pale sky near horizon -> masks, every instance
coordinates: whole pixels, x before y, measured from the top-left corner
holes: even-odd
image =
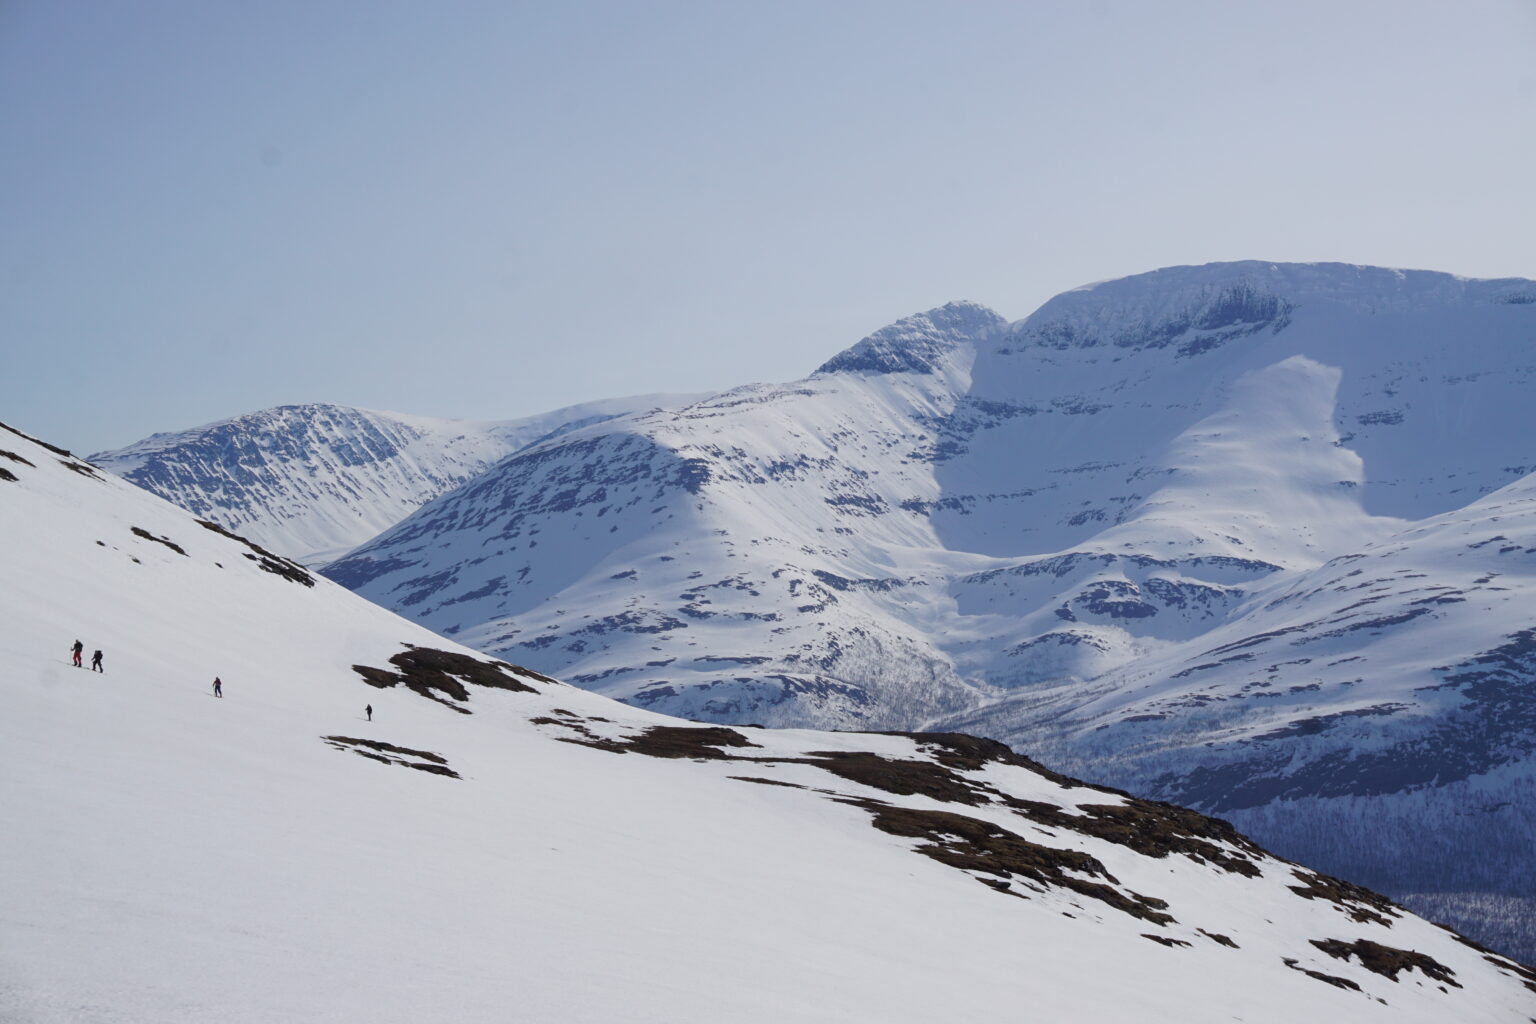
[[[952,2],[368,2],[247,3],[219,0],[58,3],[6,0],[0,13],[0,419],[83,453],[273,405],[318,400],[437,416],[511,418],[596,398],[794,379],[885,323],[956,298],[976,299],[1017,320],[1063,289],[1164,266],[1227,259],[1330,260],[1443,270],[1476,277],[1536,276],[1536,0]]]

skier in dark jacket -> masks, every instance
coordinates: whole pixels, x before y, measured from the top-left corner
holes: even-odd
[[[103,652],[98,649],[93,654],[91,665],[92,671],[99,672],[105,672],[102,666]]]
[[[222,698],[222,684],[220,678],[216,677],[213,682],[213,692],[216,697]]]
[[[365,706],[365,712],[367,716],[367,720],[371,722],[371,719],[373,711],[371,704]]]
[[[73,665],[76,667],[83,667],[82,663],[83,643],[77,639],[71,649],[72,653]]]

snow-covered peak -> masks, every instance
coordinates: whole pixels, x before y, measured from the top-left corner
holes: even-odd
[[[934,374],[957,347],[977,342],[1006,326],[1006,321],[990,308],[971,301],[956,301],[926,312],[906,317],[870,335],[820,366],[816,373],[848,373],[871,374],[902,373]]]
[[[1349,310],[1368,313],[1405,313],[1459,305],[1518,304],[1536,302],[1536,282],[1520,279],[1475,280],[1440,272],[1396,269],[1338,263],[1281,263],[1241,261],[1172,267],[1082,287],[1056,296],[1010,330],[1003,347],[1038,345],[1053,348],[1112,347],[1135,350],[1178,346],[1188,354],[1199,352],[1212,334],[1227,340],[1238,335],[1283,330],[1296,306],[1324,302]]]
[[[311,565],[322,565],[383,531],[428,500],[454,488],[504,456],[530,444],[623,415],[685,404],[692,395],[650,395],[588,403],[515,420],[487,421],[445,419],[318,403],[279,406],[181,431],[157,434],[126,448],[91,456],[95,462],[199,515],[248,534],[261,543]]]
[[[279,432],[290,435],[318,432],[328,426],[356,430],[368,419],[375,416],[388,416],[403,423],[406,418],[328,403],[294,403],[243,414],[176,431],[157,432],[124,448],[95,453],[90,459],[100,465],[110,464],[115,473],[127,475],[179,448],[215,437],[233,445],[249,445],[248,436]]]

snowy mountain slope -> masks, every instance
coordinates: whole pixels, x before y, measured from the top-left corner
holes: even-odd
[[[1086,540],[1127,515],[1167,467],[1149,462],[1199,419],[1226,404],[1233,381],[1298,355],[1340,371],[1333,418],[1342,443],[1364,460],[1363,501],[1371,514],[1414,519],[1455,508],[1524,473],[1529,426],[1522,414],[1521,394],[1536,370],[1531,324],[1536,312],[1536,281],[1470,281],[1444,274],[1327,264],[1298,265],[1249,263],[1170,268],[1060,295],[977,354],[969,403],[998,403],[1003,410],[976,429],[961,421],[941,461],[940,480],[956,500],[939,517],[950,546],[1009,555],[1057,550]],[[993,494],[998,478],[1012,473],[1028,493]],[[981,504],[993,506],[991,516],[965,516]]]
[[[446,500],[440,500],[331,567],[333,577],[369,597],[486,652],[511,652],[611,696],[688,717],[767,723],[891,727],[975,703],[974,689],[956,676],[933,636],[914,629],[955,567],[978,568],[992,561],[943,552],[924,516],[900,505],[936,497],[926,460],[913,455],[934,437],[924,422],[943,420],[966,381],[972,340],[1004,326],[996,314],[971,304],[957,304],[893,325],[844,356],[849,372],[827,373],[793,385],[744,387],[683,408],[575,432],[518,453]],[[863,374],[857,367],[881,366],[907,345],[921,371]]]
[[[1042,1019],[1180,1021],[1519,1021],[1536,1010],[1536,974],[1408,914],[1368,892],[1268,856],[1219,822],[1067,780],[997,745],[964,737],[777,732],[680,724],[474,655],[73,458],[8,430],[0,433],[0,531],[9,586],[0,591],[0,806],[10,838],[0,845],[0,1016],[12,1021],[531,1020],[564,1021],[923,1021],[1023,1004]],[[104,675],[68,666],[66,648],[75,635],[108,652]],[[216,672],[225,681],[223,700],[206,690]]]
[[[1066,294],[1012,327],[983,307],[960,303],[908,319],[868,338],[802,382],[745,388],[680,410],[582,430],[528,450],[341,560],[328,571],[358,592],[484,650],[532,662],[612,696],[691,717],[791,725],[916,726],[936,714],[984,703],[990,688],[1095,678],[1169,642],[1186,641],[1224,622],[1263,588],[1398,529],[1405,519],[1454,509],[1528,470],[1530,437],[1521,394],[1532,377],[1536,284],[1346,266],[1247,264],[1172,269]]]
[[[1396,891],[1489,893],[1521,898],[1536,890],[1536,800],[1536,715],[1531,711],[1536,652],[1530,609],[1536,604],[1536,475],[1529,475],[1461,509],[1427,519],[1290,579],[1244,615],[1184,644],[1153,653],[1092,683],[1090,692],[1060,685],[953,720],[953,728],[976,728],[1142,792],[1228,814],[1281,848]],[[1536,950],[1530,930],[1499,925],[1500,935]]]
[[[429,499],[454,488],[513,450],[555,434],[637,411],[682,404],[688,396],[658,395],[587,403],[517,420],[486,422],[436,419],[322,404],[282,406],[175,433],[158,434],[126,448],[92,456],[93,461],[191,511],[249,535],[262,544],[311,565],[321,565],[383,531]]]
[[[1292,579],[1246,614],[1188,643],[1157,652],[1114,674],[1112,690],[1073,709],[1092,728],[1138,716],[1180,714],[1185,731],[1210,735],[1179,739],[1181,775],[1168,794],[1225,811],[1302,793],[1333,795],[1389,791],[1429,782],[1463,779],[1527,756],[1536,748],[1536,712],[1527,706],[1523,662],[1533,650],[1530,610],[1536,600],[1536,480],[1534,473],[1466,507],[1419,522]],[[1116,735],[1107,744],[1128,759],[1169,748],[1167,737]],[[1266,741],[1290,738],[1283,775],[1264,771]],[[1245,764],[1215,773],[1190,772],[1191,762],[1226,763],[1238,750]],[[1304,677],[1308,684],[1277,692],[1276,681]],[[1412,736],[1413,746],[1392,754],[1395,743]],[[1316,718],[1322,703],[1342,709]],[[1269,670],[1277,662],[1291,671]],[[1219,734],[1216,748],[1204,743]]]
[[[503,462],[469,488],[433,503],[328,570],[364,595],[471,644],[637,705],[720,722],[910,728],[936,723],[1021,741],[1078,770],[1212,807],[1238,806],[1218,794],[1252,771],[1269,794],[1237,814],[1263,840],[1397,892],[1532,893],[1522,830],[1500,825],[1526,806],[1465,818],[1466,806],[1489,806],[1457,784],[1344,797],[1316,813],[1337,824],[1312,842],[1311,816],[1288,814],[1286,803],[1326,776],[1308,769],[1291,786],[1270,784],[1286,771],[1247,758],[1249,733],[1214,731],[1244,703],[1206,707],[1179,686],[1202,686],[1206,651],[1268,630],[1250,616],[1322,565],[1464,508],[1536,469],[1527,395],[1536,371],[1536,283],[1351,266],[1245,263],[1173,268],[1066,293],[1012,326],[981,307],[961,303],[902,321],[831,360],[804,382],[749,388],[681,410],[573,433]],[[1425,703],[1395,715],[1360,715],[1362,684],[1314,686],[1312,665],[1301,655],[1264,661],[1265,675],[1233,681],[1297,694],[1294,720],[1337,723],[1338,746],[1288,722],[1251,727],[1280,734],[1257,744],[1278,765],[1308,765],[1357,734],[1451,758],[1452,703]],[[1501,621],[1497,629],[1443,629],[1437,665],[1468,664],[1511,642],[1522,625]],[[1366,857],[1345,823],[1365,819],[1422,839]],[[1482,719],[1512,750],[1533,736],[1523,718],[1493,714]],[[1389,647],[1422,634],[1431,620],[1423,615],[1382,638]],[[1485,870],[1465,868],[1468,846],[1479,849]],[[1457,574],[1423,583],[1465,587]]]
[[[1498,795],[1524,792],[1536,724],[1507,708],[1527,698],[1533,673],[1510,654],[1524,629],[1518,582],[1495,581],[1517,598],[1494,611],[1434,599],[1470,587],[1493,599],[1481,571],[1465,575],[1471,546],[1491,539],[1485,495],[1531,472],[1536,444],[1523,398],[1536,358],[1536,284],[1348,268],[1249,268],[1280,303],[1269,307],[1285,325],[1251,352],[1229,355],[1235,372],[1190,380],[1230,408],[1185,430],[1161,461],[1126,460],[1124,480],[1165,482],[1149,499],[1140,485],[1118,513],[1108,489],[1063,503],[1117,525],[1044,558],[959,582],[962,607],[1023,615],[1055,596],[1063,621],[1046,633],[1038,611],[1009,650],[1022,688],[998,703],[943,723],[1030,745],[1058,761],[1144,792],[1231,814],[1264,842],[1397,893],[1454,891],[1524,896],[1536,890],[1528,803]],[[1071,338],[1077,358],[1168,333],[1169,308],[1188,307],[1187,288],[1210,288],[1216,267],[1115,282],[1055,299],[1013,333],[1047,346]],[[1229,543],[1217,553],[1279,565],[1223,578],[1190,569],[1189,523],[1208,551],[1226,533],[1250,541],[1265,511],[1311,549],[1268,541],[1256,557]],[[1403,548],[1402,563],[1358,591],[1330,578],[1335,566]],[[1505,659],[1502,693],[1489,686],[1428,690],[1485,659]],[[1297,358],[1337,373],[1337,391],[1306,401],[1296,388]],[[978,357],[975,379],[1008,389],[1008,363],[1023,352]],[[1536,955],[1536,934],[1493,921],[1480,934]],[[1035,528],[1053,508],[1024,500],[1003,521]],[[1149,418],[1104,431],[1106,448],[1155,422]],[[1260,336],[1249,335],[1184,359],[1219,358]],[[1313,595],[1303,611],[1293,594],[1335,594],[1331,607]],[[1327,653],[1367,639],[1374,652]],[[1439,553],[1414,538],[1442,537]],[[1484,927],[1469,911],[1463,927]]]

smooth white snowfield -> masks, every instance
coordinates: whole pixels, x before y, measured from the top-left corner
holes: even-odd
[[[1001,759],[946,773],[953,783],[992,787],[978,806],[861,783],[824,767],[838,750],[937,767],[946,748],[907,737],[741,729],[737,760],[664,759],[559,741],[597,737],[617,746],[671,721],[565,685],[505,672],[536,692],[469,686],[466,701],[366,685],[352,665],[383,668],[410,643],[468,657],[471,653],[319,579],[307,587],[291,568],[202,525],[159,499],[6,430],[0,437],[0,524],[5,582],[0,601],[0,1020],[22,1022],[331,1021],[927,1021],[1016,1013],[1037,1021],[1523,1021],[1536,1012],[1536,997],[1509,962],[1487,956],[1428,923],[1363,901],[1301,898],[1297,869],[1220,838],[1207,842],[1217,858],[1256,866],[1253,877],[1175,851],[1161,857],[1014,811],[1004,796],[1066,821],[1128,802]],[[1010,878],[1018,899],[915,850],[930,841],[871,828],[875,815],[905,809],[993,823],[1048,850],[1091,853],[1114,881],[1081,862],[1050,885]],[[1409,966],[1393,980],[1310,944],[1328,938],[1419,951],[1460,987]],[[439,754],[459,779],[368,759],[322,741],[328,735],[395,744],[411,764]],[[1079,883],[1166,901],[1174,922],[1159,924],[1085,894]],[[107,654],[104,675],[70,667],[67,648],[76,637]],[[1307,969],[1359,985],[1358,992],[1307,976]],[[807,785],[809,790],[738,781],[734,775]],[[1230,937],[1240,948],[1222,946],[1196,929]],[[1144,934],[1191,943],[1164,947]]]

